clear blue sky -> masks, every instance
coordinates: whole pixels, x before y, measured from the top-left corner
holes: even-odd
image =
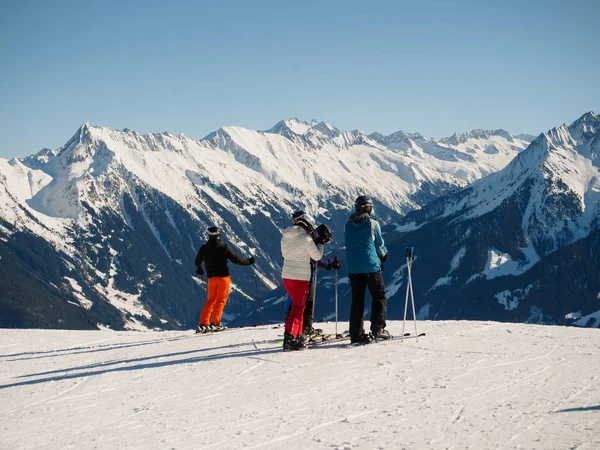
[[[475,128],[504,128],[513,133],[537,133],[573,120],[589,110],[600,111],[600,0],[539,1],[259,1],[20,1],[0,2],[0,157],[23,156],[64,144],[84,121],[120,129],[127,127],[142,132],[170,131],[200,138],[226,124],[265,130],[284,117],[326,120],[339,128],[388,133],[401,129],[437,138]]]

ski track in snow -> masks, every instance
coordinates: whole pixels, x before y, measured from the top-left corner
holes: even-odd
[[[191,332],[136,332],[27,330],[0,330],[2,346],[0,353],[0,449],[123,449],[235,449],[281,448],[366,449],[379,448],[432,449],[527,449],[600,448],[600,335],[597,330],[506,323],[454,321],[442,322],[418,321],[418,328],[428,335],[417,339],[389,341],[356,348],[344,343],[325,344],[300,352],[283,352],[275,342],[282,330],[267,326],[227,331],[219,334],[195,336]],[[392,333],[402,330],[402,322],[388,322]],[[334,324],[322,324],[326,331],[333,331]]]

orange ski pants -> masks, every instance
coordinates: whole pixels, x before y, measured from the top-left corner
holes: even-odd
[[[230,283],[230,276],[225,277],[214,277],[208,278],[208,298],[201,312],[199,325],[219,324],[221,321],[222,314],[229,295]]]

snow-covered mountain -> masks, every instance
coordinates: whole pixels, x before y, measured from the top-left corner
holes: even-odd
[[[416,246],[419,257],[415,262],[414,281],[421,298],[421,318],[490,318],[506,320],[566,324],[580,318],[578,325],[600,326],[600,118],[590,111],[569,126],[563,125],[542,134],[502,170],[477,181],[468,187],[435,200],[420,210],[412,212],[388,230],[392,252],[399,256],[390,264],[392,285],[402,287],[405,269],[402,253],[405,246]]]
[[[85,123],[64,146],[56,150],[45,149],[35,155],[19,160],[0,160],[0,255],[2,259],[2,283],[8,287],[2,301],[2,326],[22,326],[95,328],[98,324],[118,328],[177,328],[195,323],[205,294],[202,282],[194,276],[193,260],[207,226],[214,224],[224,228],[225,237],[241,255],[256,252],[258,263],[254,268],[233,268],[233,298],[228,306],[226,320],[252,321],[247,315],[256,309],[255,300],[278,286],[280,269],[279,236],[294,209],[303,208],[334,227],[338,234],[356,196],[366,192],[377,200],[378,213],[384,221],[396,221],[409,211],[419,208],[441,195],[503,168],[529,144],[504,132],[471,132],[469,138],[454,146],[451,142],[428,140],[417,134],[366,135],[359,131],[341,131],[325,122],[303,122],[291,118],[264,132],[226,126],[198,141],[169,133],[141,134],[128,130],[119,131]]]

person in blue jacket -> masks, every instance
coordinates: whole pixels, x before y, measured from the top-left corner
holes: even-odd
[[[366,344],[372,342],[376,339],[389,339],[390,335],[386,328],[386,309],[387,303],[386,292],[382,272],[383,265],[388,255],[381,233],[380,225],[372,215],[373,211],[373,201],[369,196],[361,195],[355,200],[355,211],[346,222],[344,230],[346,253],[346,262],[352,293],[352,300],[350,316],[350,332],[351,342],[357,344]],[[371,334],[366,334],[363,327],[363,320],[365,296],[367,286],[372,297],[371,322]]]

